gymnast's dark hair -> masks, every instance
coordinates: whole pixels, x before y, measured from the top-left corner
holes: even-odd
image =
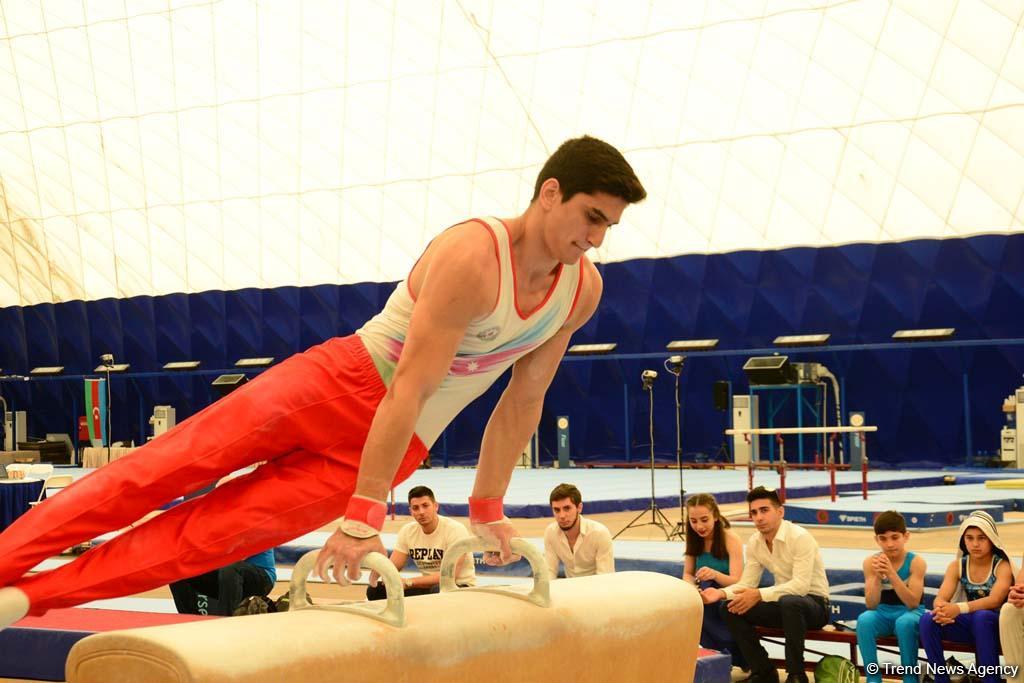
[[[643,200],[647,194],[631,166],[617,149],[608,143],[590,136],[566,140],[547,160],[537,178],[531,202],[538,198],[541,186],[548,178],[558,179],[563,203],[578,193],[592,194],[602,192],[622,199],[631,204]]]

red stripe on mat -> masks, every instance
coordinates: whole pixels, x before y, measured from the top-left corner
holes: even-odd
[[[28,616],[15,623],[14,627],[74,631],[99,632],[179,623],[220,618],[213,616],[188,615],[85,608],[63,608],[49,610],[44,616]]]

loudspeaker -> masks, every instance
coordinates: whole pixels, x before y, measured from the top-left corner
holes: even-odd
[[[743,369],[751,385],[767,385],[796,384],[798,380],[796,367],[788,361],[788,356],[772,355],[773,356],[752,357],[744,364]]]
[[[729,381],[716,381],[713,386],[713,402],[715,410],[726,411],[729,407]]]

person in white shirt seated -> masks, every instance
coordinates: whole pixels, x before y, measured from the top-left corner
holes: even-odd
[[[557,577],[559,562],[564,566],[565,576],[569,578],[615,572],[612,538],[608,528],[601,523],[582,517],[582,494],[576,486],[563,483],[553,489],[549,497],[555,521],[548,526],[544,534],[545,558],[552,578]]]
[[[457,541],[470,536],[468,529],[462,524],[439,514],[439,506],[431,489],[425,486],[417,486],[410,490],[408,496],[409,510],[414,519],[400,529],[395,546],[390,555],[390,560],[400,572],[411,557],[421,576],[403,579],[404,592],[406,596],[420,595],[439,592],[441,562],[447,549]],[[476,581],[472,555],[467,553],[457,562],[455,575],[457,586],[464,587],[475,585]],[[373,574],[367,592],[367,600],[386,599],[387,593],[384,584]]]
[[[755,626],[781,627],[785,633],[786,683],[806,683],[808,679],[804,671],[804,646],[807,629],[821,629],[829,620],[829,587],[818,544],[808,530],[783,519],[784,509],[775,490],[759,486],[750,491],[746,497],[750,516],[757,530],[746,543],[746,562],[739,582],[724,588],[707,588],[700,593],[706,605],[723,600],[720,613],[751,669],[750,683],[778,683],[778,676],[755,630]],[[775,580],[775,585],[758,588],[764,570],[771,571]]]

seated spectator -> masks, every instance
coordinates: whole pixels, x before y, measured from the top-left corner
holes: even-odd
[[[1017,575],[1015,582],[1010,588],[1007,603],[1001,607],[999,619],[999,627],[1000,641],[1005,662],[1007,666],[1016,668],[1016,674],[1007,678],[1008,683],[1024,683],[1024,567]]]
[[[983,511],[975,511],[961,523],[957,559],[949,564],[931,611],[925,612],[920,621],[920,639],[929,663],[935,667],[945,662],[942,640],[974,643],[977,666],[995,667],[999,665],[999,611],[1006,599],[1013,579],[1011,564],[1000,539],[995,522],[989,514]],[[997,683],[1001,679],[993,670],[981,679],[985,683]],[[936,672],[935,683],[950,683],[949,674]]]
[[[784,519],[784,508],[775,490],[759,486],[748,492],[747,499],[750,516],[757,530],[747,542],[745,567],[739,581],[731,586],[705,589],[701,595],[707,605],[724,599],[719,611],[752,672],[748,680],[752,683],[778,682],[778,676],[755,630],[756,626],[782,627],[785,636],[787,683],[808,682],[804,667],[804,646],[807,629],[821,629],[829,620],[828,583],[817,542],[807,530]],[[774,575],[775,585],[758,588],[765,568]]]
[[[864,665],[878,664],[877,637],[896,635],[899,646],[901,664],[908,667],[916,666],[919,647],[918,626],[924,608],[922,604],[926,566],[926,560],[905,548],[910,536],[903,516],[894,510],[880,513],[874,523],[875,540],[883,552],[870,555],[863,562],[866,610],[857,619],[856,629],[858,644]],[[881,683],[882,675],[876,667],[873,673],[867,673],[867,683]],[[908,673],[903,676],[904,683],[917,683],[918,676]]]
[[[422,575],[403,579],[404,596],[412,596],[439,592],[441,563],[447,549],[457,541],[470,536],[468,529],[458,522],[439,514],[439,506],[431,489],[425,486],[417,486],[410,490],[408,496],[409,510],[415,521],[407,523],[400,529],[395,546],[390,555],[391,561],[400,572],[410,557]],[[455,572],[456,584],[461,587],[475,585],[476,579],[471,555],[467,554],[458,560]],[[375,575],[371,575],[370,585],[367,590],[367,600],[386,599],[387,593],[384,582],[378,582]]]
[[[177,611],[183,614],[192,614],[226,616],[273,612],[268,596],[275,586],[276,572],[274,550],[269,549],[246,559],[198,576],[172,583],[170,587]]]
[[[583,503],[579,489],[573,485],[563,483],[554,488],[548,497],[556,520],[547,526],[544,536],[545,558],[552,578],[558,577],[559,562],[563,565],[566,577],[570,578],[615,572],[612,536],[605,525],[582,516]]]
[[[277,578],[274,550],[269,549],[242,560],[197,576],[171,583],[170,587],[177,611],[183,614],[192,614],[226,616],[274,612],[274,603],[267,597],[273,589]],[[231,474],[218,481],[215,486],[219,486],[230,480],[255,471],[262,463],[257,463],[253,466]],[[213,490],[213,485],[206,490]]]
[[[721,516],[716,499],[710,493],[700,493],[687,498],[685,506],[687,521],[684,556],[684,581],[696,584],[701,591],[711,588],[720,588],[735,584],[740,578],[743,568],[743,547],[741,538],[731,529],[729,521]],[[702,647],[729,653],[732,657],[734,665],[748,669],[744,659],[719,613],[718,604],[705,604],[700,641]]]

